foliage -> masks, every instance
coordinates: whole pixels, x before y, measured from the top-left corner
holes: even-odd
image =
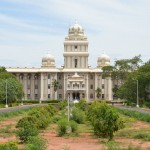
[[[67,100],[61,100],[59,103],[59,109],[62,110],[67,106]]]
[[[36,107],[32,109],[33,110],[28,113],[28,116],[25,117],[19,120],[16,126],[20,129],[18,130],[17,134],[22,142],[27,142],[28,138],[28,137],[33,136],[34,136],[38,135],[39,129],[45,129],[48,125],[50,122],[50,118],[55,114],[56,110],[56,109],[52,107],[54,106],[47,105],[47,106],[40,107]]]
[[[128,116],[131,117],[135,118],[135,119],[147,122],[150,122],[150,114],[148,113],[144,113],[136,111],[124,109],[116,108],[120,113]]]
[[[146,101],[147,103],[150,99],[150,70],[149,72],[150,68],[150,61],[149,61],[143,65],[144,66],[139,67],[137,71],[133,73],[130,73],[124,82],[124,84],[122,84],[119,88],[117,92],[118,97],[126,99],[130,101],[134,102],[136,101],[137,93],[137,81],[138,83],[138,89],[139,93],[138,94],[139,100],[139,104],[143,105],[142,104]]]
[[[33,126],[37,128],[39,127],[39,120],[34,116],[28,116],[21,118],[18,122],[16,126],[18,128],[25,128],[27,126],[31,126],[32,127]]]
[[[73,133],[77,133],[78,127],[77,123],[72,120],[68,122],[69,121],[65,118],[63,118],[59,120],[57,124],[58,126],[57,130],[58,132],[59,137],[60,136],[64,136],[64,135]]]
[[[5,143],[1,143],[0,146],[0,150],[18,150],[18,146],[17,146],[16,142],[9,142]]]
[[[101,96],[102,90],[98,87],[96,90],[96,97],[99,99]]]
[[[23,87],[21,83],[17,80],[13,74],[7,72],[5,68],[4,67],[0,67],[0,100],[2,100],[6,99],[6,86],[7,88],[7,96],[8,104],[10,104],[10,105],[18,99],[22,99],[23,95],[24,95],[23,91]]]
[[[113,141],[109,141],[105,143],[105,145],[104,150],[120,150],[121,149],[119,144]]]
[[[58,88],[59,84],[59,83],[55,78],[52,83],[52,85],[54,88],[54,92],[56,92]]]
[[[86,110],[88,104],[87,103],[85,100],[86,99],[82,99],[78,102],[80,103],[76,103],[75,106],[80,109],[84,111]]]
[[[46,140],[45,140],[42,138],[38,136],[32,136],[28,138],[27,143],[25,146],[25,150],[45,150],[46,148]]]
[[[33,108],[24,108],[26,109],[16,110],[9,112],[5,113],[7,112],[1,113],[0,114],[0,121],[5,120],[3,119],[9,118],[20,115],[20,114],[24,114],[31,110]]]
[[[17,131],[17,135],[22,142],[27,142],[28,138],[31,136],[37,136],[38,134],[38,129],[36,127],[32,126],[23,126],[25,127],[21,128]]]
[[[78,124],[74,121],[72,119],[69,124],[70,124],[71,130],[73,133],[77,133],[78,128]]]
[[[66,134],[67,132],[67,127],[69,127],[69,121],[68,123],[67,119],[63,118],[62,119],[58,121],[57,126],[58,124],[58,129],[57,129],[59,137],[60,136],[62,136]]]
[[[85,117],[86,119],[85,112],[84,111],[78,108],[74,107],[72,111],[72,118],[70,118],[80,124],[85,122]]]
[[[100,102],[102,103],[95,102],[89,107],[88,112],[88,117],[90,121],[91,121],[94,128],[94,131],[97,136],[102,137],[109,138],[107,139],[112,140],[114,136],[114,132],[115,132],[124,127],[123,121],[119,116],[118,112],[112,107],[107,104],[105,103],[107,102]]]

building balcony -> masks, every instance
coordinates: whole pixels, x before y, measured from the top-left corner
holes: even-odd
[[[87,89],[84,87],[69,87],[68,86],[67,91],[83,91]]]

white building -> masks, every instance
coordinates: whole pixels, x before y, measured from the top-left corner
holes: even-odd
[[[74,25],[69,28],[68,36],[65,38],[64,45],[64,51],[63,55],[64,57],[64,64],[62,68],[57,68],[55,65],[55,60],[53,56],[49,54],[45,55],[42,59],[42,64],[41,68],[7,68],[7,71],[15,74],[17,79],[23,84],[25,95],[25,99],[36,99],[40,100],[57,99],[65,99],[69,96],[73,99],[79,99],[83,98],[88,101],[92,101],[93,99],[97,99],[95,91],[98,87],[102,89],[102,99],[112,100],[112,82],[110,77],[103,79],[102,76],[102,67],[110,65],[110,57],[105,54],[103,54],[97,58],[97,68],[90,68],[88,62],[89,53],[88,52],[88,42],[87,38],[84,34],[84,30],[79,24],[75,23]],[[54,88],[52,86],[53,80],[57,80],[59,82],[59,86],[56,92],[54,92]]]

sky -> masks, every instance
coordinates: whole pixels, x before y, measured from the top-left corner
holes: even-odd
[[[64,49],[63,43],[65,38],[68,34],[69,27],[74,24],[76,20],[83,27],[89,42],[89,65],[95,68],[97,65],[97,58],[104,52],[110,56],[112,66],[115,60],[132,58],[140,54],[143,61],[147,62],[150,58],[150,0],[0,0],[0,66],[11,67],[40,67],[42,58],[48,52],[55,57],[55,62],[57,67],[61,67],[64,63],[63,55]]]

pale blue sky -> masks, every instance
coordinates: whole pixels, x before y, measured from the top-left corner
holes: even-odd
[[[150,0],[0,0],[0,66],[11,66],[30,67],[34,66],[38,67],[41,66],[41,57],[49,51],[55,58],[57,67],[63,66],[63,42],[68,33],[68,29],[70,25],[74,24],[75,20],[78,20],[78,22],[84,29],[89,41],[89,63],[92,67],[96,67],[97,63],[97,58],[104,50],[111,58],[112,64],[115,59],[131,58],[137,55],[141,54],[144,61],[150,60]]]

